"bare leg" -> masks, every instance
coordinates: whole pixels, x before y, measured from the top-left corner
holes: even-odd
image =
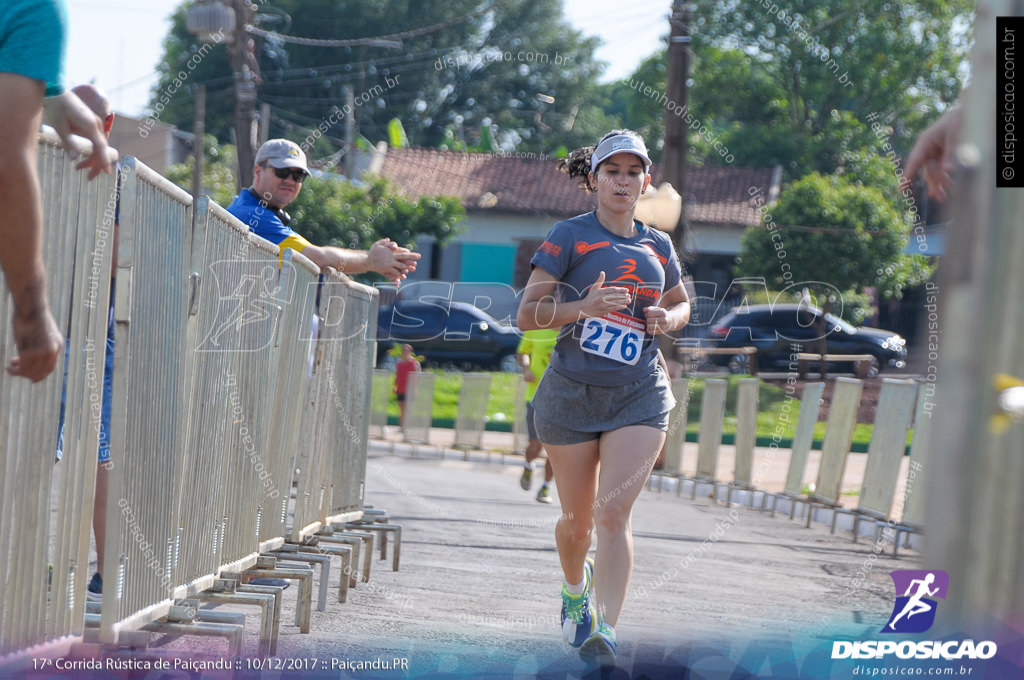
[[[600,477],[595,509],[598,543],[595,565],[594,585],[597,609],[607,624],[615,626],[623,605],[633,570],[633,543],[631,529],[631,516],[632,508],[650,473],[651,468],[666,436],[661,430],[647,426],[635,425],[604,433],[600,441]]]
[[[594,522],[594,501],[596,496],[599,458],[599,440],[568,445],[545,445],[553,467],[562,510],[562,514],[556,526],[555,535],[560,560],[566,582],[572,584],[582,583],[584,562],[591,545]]]
[[[530,463],[541,455],[539,454],[544,450],[541,442],[537,439],[530,439],[525,452],[525,462]]]

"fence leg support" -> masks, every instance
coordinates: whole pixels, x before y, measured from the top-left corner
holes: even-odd
[[[394,546],[392,560],[392,571],[399,571],[400,551],[402,527],[396,524],[385,524],[377,522],[354,522],[346,525],[346,529],[353,529],[359,531],[367,531],[379,533],[380,543],[380,560],[386,559],[387,537],[389,533],[394,534]]]
[[[315,544],[299,545],[295,546],[300,553],[306,553],[336,555],[341,557],[341,570],[339,582],[338,601],[342,603],[346,602],[352,574],[353,545],[322,544],[319,542]],[[285,545],[284,549],[291,548],[290,544]]]
[[[364,542],[363,564],[362,571],[362,580],[364,583],[369,582],[372,562],[372,555],[374,534],[361,531],[352,531],[343,526],[334,527],[339,530],[343,536],[347,536],[360,539]],[[337,538],[337,534],[335,534],[334,538]]]
[[[258,652],[260,656],[276,656],[277,626],[279,622],[279,613],[276,606],[276,599],[274,595],[261,593],[223,592],[204,592],[195,596],[201,601],[217,604],[226,603],[246,605],[255,605],[261,607],[261,621]]]
[[[280,627],[281,614],[283,606],[283,589],[278,587],[246,584],[237,586],[236,592],[241,593],[270,596],[273,600],[270,625],[269,630],[271,637],[270,645],[271,651],[271,655],[277,655],[277,645]]]
[[[226,639],[228,643],[228,656],[233,657],[240,656],[244,631],[244,627],[236,625],[209,623],[184,623],[154,622],[145,626],[142,630],[163,635],[182,636],[188,635],[221,637]]]
[[[300,629],[301,633],[308,634],[311,629],[312,589],[312,577],[313,573],[311,569],[286,569],[269,568],[265,569],[250,569],[242,572],[240,581],[246,583],[253,578],[280,578],[299,581],[299,590],[296,607],[296,624]]]
[[[327,535],[317,535],[318,545],[327,544],[332,544],[339,547],[348,547],[351,552],[348,569],[342,572],[348,576],[348,587],[355,588],[358,582],[358,571],[357,566],[359,563],[361,547],[365,541],[364,539],[342,533],[335,533]],[[364,578],[364,582],[368,580],[368,578]]]
[[[331,560],[330,555],[319,555],[311,553],[299,553],[295,551],[275,551],[274,556],[280,558],[279,564],[286,566],[283,562],[287,561],[307,563],[311,565],[316,564],[320,566],[320,584],[317,608],[318,611],[325,611],[329,589],[329,576]]]

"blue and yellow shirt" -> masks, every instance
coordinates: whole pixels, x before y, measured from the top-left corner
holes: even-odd
[[[247,189],[243,189],[228,207],[227,211],[247,225],[251,232],[277,245],[282,249],[289,248],[300,252],[312,243],[284,224],[274,212],[266,207]]]

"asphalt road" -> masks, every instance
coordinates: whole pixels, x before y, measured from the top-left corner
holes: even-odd
[[[542,505],[518,486],[519,466],[495,463],[442,459],[421,450],[417,459],[401,454],[395,456],[371,449],[367,470],[367,502],[388,510],[392,522],[403,525],[401,571],[392,573],[389,562],[375,561],[371,582],[351,591],[349,602],[314,614],[312,635],[301,635],[290,625],[282,625],[279,654],[283,658],[311,658],[337,669],[349,662],[402,659],[406,669],[334,672],[331,677],[573,678],[588,673],[574,651],[563,644],[559,635],[560,573],[552,535],[559,505]],[[915,568],[913,551],[891,560],[891,546],[879,556],[866,540],[854,545],[847,531],[832,536],[822,524],[805,529],[803,523],[750,510],[648,490],[642,494],[634,510],[635,571],[626,605],[618,624],[619,658],[617,669],[604,669],[603,677],[683,677],[729,677],[739,667],[765,678],[784,667],[811,678],[825,672],[833,640],[874,634],[887,622],[894,601],[889,569]]]

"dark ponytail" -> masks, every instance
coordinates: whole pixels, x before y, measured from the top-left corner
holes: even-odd
[[[591,157],[597,146],[607,138],[618,135],[627,135],[642,139],[638,133],[627,129],[617,129],[608,132],[598,141],[597,145],[579,148],[570,152],[566,158],[559,161],[557,166],[559,170],[566,173],[571,179],[579,179],[578,186],[588,193],[593,193],[596,188],[590,183],[589,176],[591,169]]]
[[[567,174],[571,179],[578,180],[578,186],[583,189],[588,193],[592,193],[595,189],[590,183],[589,178],[591,159],[592,154],[596,147],[590,146],[576,149],[569,153],[566,159],[561,159],[558,163],[558,169]]]

